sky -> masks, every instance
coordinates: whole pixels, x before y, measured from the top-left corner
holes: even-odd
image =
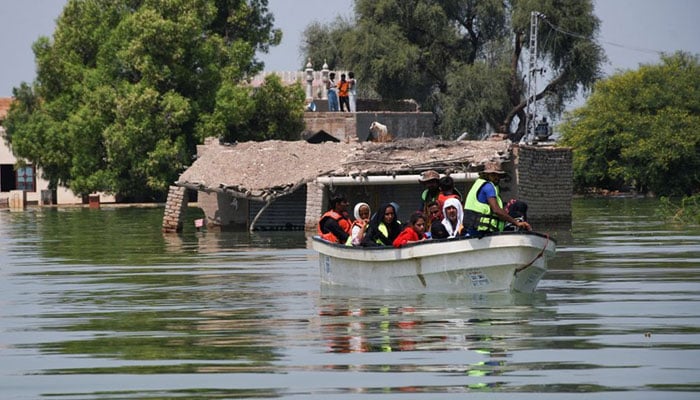
[[[659,61],[659,52],[671,53],[677,50],[700,54],[700,0],[594,0],[596,14],[601,21],[599,40],[603,46],[609,61],[602,67],[606,75],[622,70],[635,69],[641,63],[655,63]],[[33,82],[36,73],[34,58],[31,46],[40,36],[51,36],[55,28],[55,22],[68,0],[0,0],[0,97],[12,97],[12,88],[19,86],[21,82]],[[324,23],[333,21],[337,15],[352,16],[353,0],[269,0],[269,9],[275,16],[275,25],[283,31],[282,43],[260,58],[266,65],[266,70],[275,71],[297,70],[302,62],[299,55],[301,34],[307,25],[315,20]]]

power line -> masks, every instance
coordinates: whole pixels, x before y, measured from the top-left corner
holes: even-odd
[[[631,50],[646,53],[648,54],[663,55],[664,52],[657,50],[639,47],[630,46],[608,41],[602,40],[599,42],[629,50]],[[553,30],[568,36],[574,37],[586,40],[590,39],[583,35],[565,30],[563,28],[556,26],[549,21],[546,16],[542,15],[542,20]]]
[[[606,44],[630,50],[641,52],[649,54],[662,55],[664,54],[664,52],[656,50],[637,47],[628,46],[612,42],[606,41],[601,41],[602,43],[606,43]]]

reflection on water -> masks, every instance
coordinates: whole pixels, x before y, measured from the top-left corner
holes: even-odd
[[[551,318],[551,311],[542,308],[546,303],[544,294],[527,295],[521,294],[484,294],[464,296],[443,294],[425,295],[413,298],[404,295],[400,299],[375,294],[369,302],[366,297],[346,296],[325,292],[320,301],[321,329],[329,344],[328,351],[333,353],[366,352],[470,350],[507,356],[506,352],[497,346],[505,339],[515,337],[527,338],[533,335],[532,328],[527,322],[533,318]]]
[[[553,318],[553,312],[546,308],[545,294],[523,295],[490,294],[468,295],[441,294],[397,297],[374,294],[368,301],[369,292],[359,297],[329,289],[322,295],[320,304],[321,332],[329,353],[390,353],[400,352],[415,353],[397,358],[404,360],[393,364],[336,364],[327,366],[332,369],[367,373],[377,372],[426,373],[469,378],[465,385],[440,387],[433,384],[385,388],[390,391],[405,392],[448,392],[493,389],[507,385],[507,381],[494,378],[518,369],[516,365],[511,366],[509,361],[515,349],[538,333],[529,320]]]
[[[576,200],[572,230],[550,230],[558,243],[558,254],[535,294],[428,295],[363,292],[318,285],[318,256],[306,247],[304,232],[196,232],[190,223],[179,236],[159,233],[163,209],[40,209],[18,213],[0,212],[0,384],[4,398],[137,399],[288,398],[333,398],[417,396],[424,398],[496,398],[529,397],[622,399],[695,398],[700,388],[697,361],[700,344],[700,228],[669,225],[655,217],[655,201],[644,200]]]

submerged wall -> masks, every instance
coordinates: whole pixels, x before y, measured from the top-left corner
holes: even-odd
[[[567,147],[539,146],[515,146],[514,151],[516,179],[515,192],[514,196],[528,203],[528,217],[532,220],[539,223],[570,223],[572,218],[573,180],[572,149]]]

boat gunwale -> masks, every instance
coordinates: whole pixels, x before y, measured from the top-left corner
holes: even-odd
[[[546,239],[551,242],[556,246],[556,240],[547,234],[529,231],[510,231],[508,232],[491,232],[474,236],[464,236],[452,238],[438,239],[431,239],[424,241],[404,245],[398,248],[391,246],[350,246],[339,243],[334,243],[327,241],[316,235],[312,236],[313,241],[332,247],[340,249],[345,249],[358,252],[361,251],[380,251],[404,249],[419,246],[427,246],[441,243],[458,242],[466,240],[481,239],[492,237],[525,235],[526,236],[537,236]]]

